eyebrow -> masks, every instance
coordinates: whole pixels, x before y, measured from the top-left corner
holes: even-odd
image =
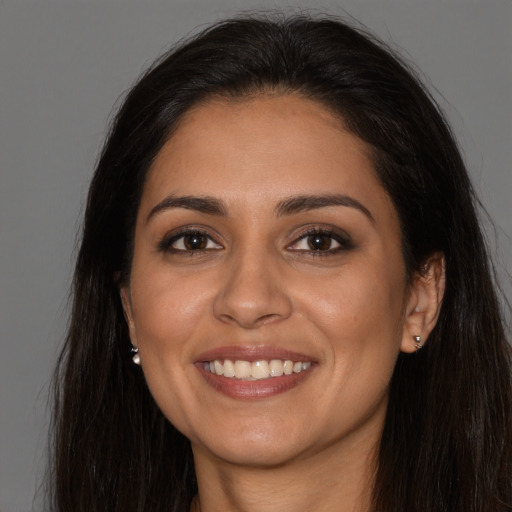
[[[279,203],[276,208],[276,216],[290,215],[296,213],[304,212],[331,206],[340,206],[354,208],[362,212],[372,223],[376,221],[367,207],[352,197],[344,195],[335,194],[333,195],[307,195],[295,196],[284,200]]]
[[[176,208],[182,208],[196,211],[210,215],[219,216],[227,216],[226,208],[223,202],[217,199],[207,196],[176,196],[170,195],[152,208],[146,219],[146,223],[156,214],[163,211]]]
[[[303,195],[290,197],[279,202],[275,209],[275,214],[280,217],[332,206],[339,206],[355,208],[363,213],[374,223],[374,218],[368,208],[358,201],[350,196],[336,194],[334,195]],[[146,219],[147,222],[158,213],[175,208],[182,208],[199,212],[215,216],[227,216],[227,209],[225,205],[221,200],[208,196],[178,196],[170,195],[152,208]]]

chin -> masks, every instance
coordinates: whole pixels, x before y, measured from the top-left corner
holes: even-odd
[[[215,457],[229,464],[251,468],[258,468],[265,469],[283,466],[288,462],[296,458],[299,455],[292,449],[287,449],[281,446],[275,446],[275,441],[270,445],[254,442],[247,442],[240,445],[224,447],[219,448],[212,452]]]
[[[237,428],[235,433],[232,428],[215,437],[210,441],[196,442],[192,441],[193,451],[209,452],[216,458],[230,464],[250,467],[269,468],[284,465],[289,461],[298,457],[305,450],[300,448],[306,442],[290,435],[289,429],[284,428],[282,424],[271,428],[261,428],[256,429],[248,427]]]

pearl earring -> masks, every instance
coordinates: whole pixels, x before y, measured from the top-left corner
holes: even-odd
[[[422,348],[421,337],[419,336],[413,336],[414,342],[415,342],[415,346],[416,350],[420,350]]]
[[[132,354],[132,359],[133,363],[140,366],[141,362],[140,360],[139,349],[136,347],[132,346],[131,351],[133,355]]]

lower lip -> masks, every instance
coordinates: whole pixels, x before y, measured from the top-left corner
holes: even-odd
[[[292,374],[251,381],[232,378],[228,378],[214,374],[204,369],[204,363],[196,363],[196,367],[209,385],[217,391],[229,397],[237,399],[248,400],[262,399],[278,395],[294,388],[307,379],[316,366],[314,364],[307,370]]]

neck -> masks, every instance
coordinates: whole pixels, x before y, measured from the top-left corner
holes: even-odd
[[[294,460],[274,467],[251,467],[236,465],[214,456],[194,446],[194,454],[199,494],[190,510],[194,512],[268,512],[278,510],[282,512],[304,512],[308,511],[325,512],[335,510],[339,512],[367,512],[370,508],[375,466],[375,440],[361,439],[353,445],[340,450],[332,446],[327,450],[298,457]]]

